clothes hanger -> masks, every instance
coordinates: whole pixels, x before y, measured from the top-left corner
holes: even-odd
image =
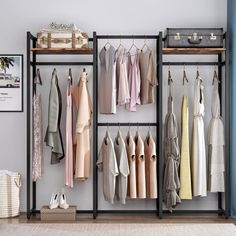
[[[107,126],[105,135],[105,139],[107,139],[109,136],[109,124],[107,122]]]
[[[120,39],[120,43],[118,47],[117,46],[117,51],[121,48],[125,49],[125,48],[121,42],[121,37]]]
[[[69,69],[69,73],[67,82],[68,90],[68,95],[70,95],[71,91],[70,92],[70,88],[72,84],[72,72],[70,67]]]
[[[129,54],[131,50],[134,46],[135,47],[137,51],[138,50],[140,49],[135,45],[134,41],[134,37],[133,40],[133,42],[131,46],[128,51]]]
[[[173,80],[171,76],[170,66],[169,64],[168,73],[168,81],[169,91],[169,95],[171,95],[171,101],[173,101],[173,98],[171,94],[171,84],[173,84]]]
[[[151,135],[150,124],[149,122],[149,126],[147,136],[146,137],[148,145],[150,140]]]
[[[146,48],[146,49],[150,51],[150,47],[148,46],[146,42],[146,37],[144,40],[144,44],[141,50],[142,51],[144,51],[145,46]]]
[[[34,84],[37,84],[42,85],[42,81],[40,73],[40,69],[38,67],[36,73],[34,80]]]
[[[168,84],[169,86],[172,82],[173,84],[173,80],[171,76],[170,66],[169,65],[168,74]]]
[[[199,66],[197,64],[197,73],[196,71],[197,75],[196,73],[196,79],[200,79],[201,83],[203,82],[201,76],[200,78]]]
[[[107,50],[107,46],[109,46],[110,48],[111,45],[109,41],[108,42],[108,38],[107,41],[105,45],[104,44],[104,48]]]
[[[217,74],[216,69],[216,65],[215,67],[213,75],[213,79],[212,84],[213,86],[216,80],[218,84],[219,82],[220,84],[220,81]]]
[[[183,78],[182,83],[184,87],[185,83],[186,81],[188,84],[189,81],[187,77],[185,69],[185,65],[184,64],[183,73]]]

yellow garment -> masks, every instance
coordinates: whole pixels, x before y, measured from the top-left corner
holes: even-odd
[[[181,199],[192,199],[191,178],[190,165],[190,161],[189,140],[189,117],[188,102],[188,98],[187,96],[183,96],[182,100],[181,121],[181,150],[180,171],[180,188],[179,195]]]

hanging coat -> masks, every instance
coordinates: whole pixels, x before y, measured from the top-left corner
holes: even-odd
[[[99,152],[97,163],[96,162],[99,171],[103,172],[103,189],[104,199],[113,205],[114,201],[116,184],[116,177],[119,173],[118,167],[117,165],[113,142],[108,131],[107,131],[102,143],[101,148]]]
[[[43,148],[43,143],[42,124],[42,111],[41,96],[40,94],[38,95],[35,94],[33,98],[33,149],[32,168],[32,177],[33,181],[35,181],[42,176],[42,168]]]
[[[88,90],[87,85],[87,76],[86,72],[82,72],[80,76],[80,80],[78,85],[74,86],[72,90],[72,95],[74,99],[77,110],[77,117],[74,142],[75,146],[75,178],[81,180],[85,180],[89,178],[91,171],[91,162],[90,131],[92,112],[92,108],[91,101]]]
[[[127,63],[127,56],[126,49],[123,48],[117,51],[116,70],[116,77],[117,95],[117,104],[120,105],[126,104],[129,103],[130,99],[130,94],[128,82]]]
[[[207,190],[206,167],[206,157],[205,142],[204,123],[203,119],[204,115],[204,101],[203,90],[202,79],[198,76],[195,81],[194,88],[194,94],[193,115],[194,115],[193,119],[192,142],[192,158],[191,156],[192,163],[191,167],[192,171],[193,194],[193,196],[198,196],[202,197],[207,196]]]
[[[117,166],[118,166],[119,174],[116,178],[116,194],[117,200],[118,200],[123,204],[127,203],[126,202],[127,192],[127,185],[129,172],[129,168],[127,154],[124,140],[123,139],[120,131],[119,130],[117,136],[115,139],[114,144],[114,148],[116,156]]]
[[[168,107],[168,112],[165,119],[165,128],[164,140],[165,138],[164,145],[164,170],[163,193],[163,199],[165,203],[168,210],[172,211],[177,204],[181,202],[179,195],[178,197],[178,193],[180,186],[179,177],[178,175],[180,158],[180,154],[178,140],[178,133],[176,116],[173,112],[173,98],[171,92],[171,85],[169,86]]]
[[[100,61],[100,78],[99,99],[99,105],[100,113],[105,114],[115,114],[116,112],[116,81],[116,51],[114,47],[110,46],[107,50],[104,46],[102,49],[99,55]]]
[[[182,100],[181,119],[181,149],[180,170],[180,188],[179,195],[181,199],[192,199],[192,192],[191,179],[190,160],[189,139],[189,113],[188,100],[188,96],[183,96]]]
[[[135,148],[135,142],[129,130],[127,136],[125,140],[126,148],[129,164],[129,169],[130,173],[128,177],[128,188],[127,195],[131,198],[137,198],[137,192],[136,175],[136,165]]]
[[[51,85],[49,97],[48,118],[48,125],[45,137],[45,141],[47,145],[51,147],[51,164],[55,164],[60,162],[60,161],[64,156],[64,150],[63,145],[60,128],[61,113],[62,105],[61,94],[60,89],[58,83],[58,79],[55,68],[52,75],[51,84]]]
[[[67,99],[66,120],[66,144],[65,163],[65,185],[71,187],[72,189],[73,185],[73,177],[74,179],[73,173],[74,169],[73,164],[73,143],[72,124],[72,102],[71,85],[68,85],[67,87],[67,91],[66,95]]]
[[[214,81],[214,84],[212,98],[212,118],[209,125],[208,136],[208,147],[209,169],[209,174],[208,172],[209,179],[209,183],[208,188],[210,192],[224,192],[225,190],[225,160],[224,147],[225,143],[224,136],[224,125],[222,119],[220,115],[220,102],[218,90],[218,81]]]
[[[137,111],[137,105],[141,104],[140,99],[141,80],[140,75],[139,59],[139,55],[140,51],[138,49],[135,54],[136,55],[128,55],[128,79],[130,95],[130,101],[127,105],[126,103],[126,109],[133,112]]]
[[[144,148],[144,144],[142,139],[138,131],[134,139],[136,145],[135,149],[136,161],[136,165],[137,191],[138,198],[144,199],[145,197],[146,199],[146,182],[145,167],[145,163]]]
[[[140,56],[140,64],[141,84],[141,90],[140,92],[141,104],[149,104],[154,103],[154,93],[155,85],[157,85],[156,79],[155,66],[152,51],[148,49],[146,52],[141,51]]]
[[[156,169],[157,165],[156,148],[156,144],[150,132],[149,131],[148,135],[145,140],[144,145],[145,161],[146,181],[146,191],[147,197],[153,199],[157,198],[157,171]]]

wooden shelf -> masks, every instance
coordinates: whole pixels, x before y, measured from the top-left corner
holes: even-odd
[[[48,48],[50,49],[44,48],[32,48],[31,51],[36,53],[37,54],[84,54],[89,55],[93,54],[93,49],[91,48],[75,48],[77,49],[71,48]]]
[[[227,49],[223,48],[163,48],[163,54],[216,54],[224,52]]]

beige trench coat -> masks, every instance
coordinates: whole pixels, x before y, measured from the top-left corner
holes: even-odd
[[[72,94],[78,111],[76,124],[74,144],[75,144],[75,178],[82,180],[86,180],[90,176],[91,168],[91,161],[90,138],[90,133],[89,129],[91,125],[92,108],[91,101],[88,90],[87,85],[86,72],[83,72],[80,77],[79,84],[72,88]]]

